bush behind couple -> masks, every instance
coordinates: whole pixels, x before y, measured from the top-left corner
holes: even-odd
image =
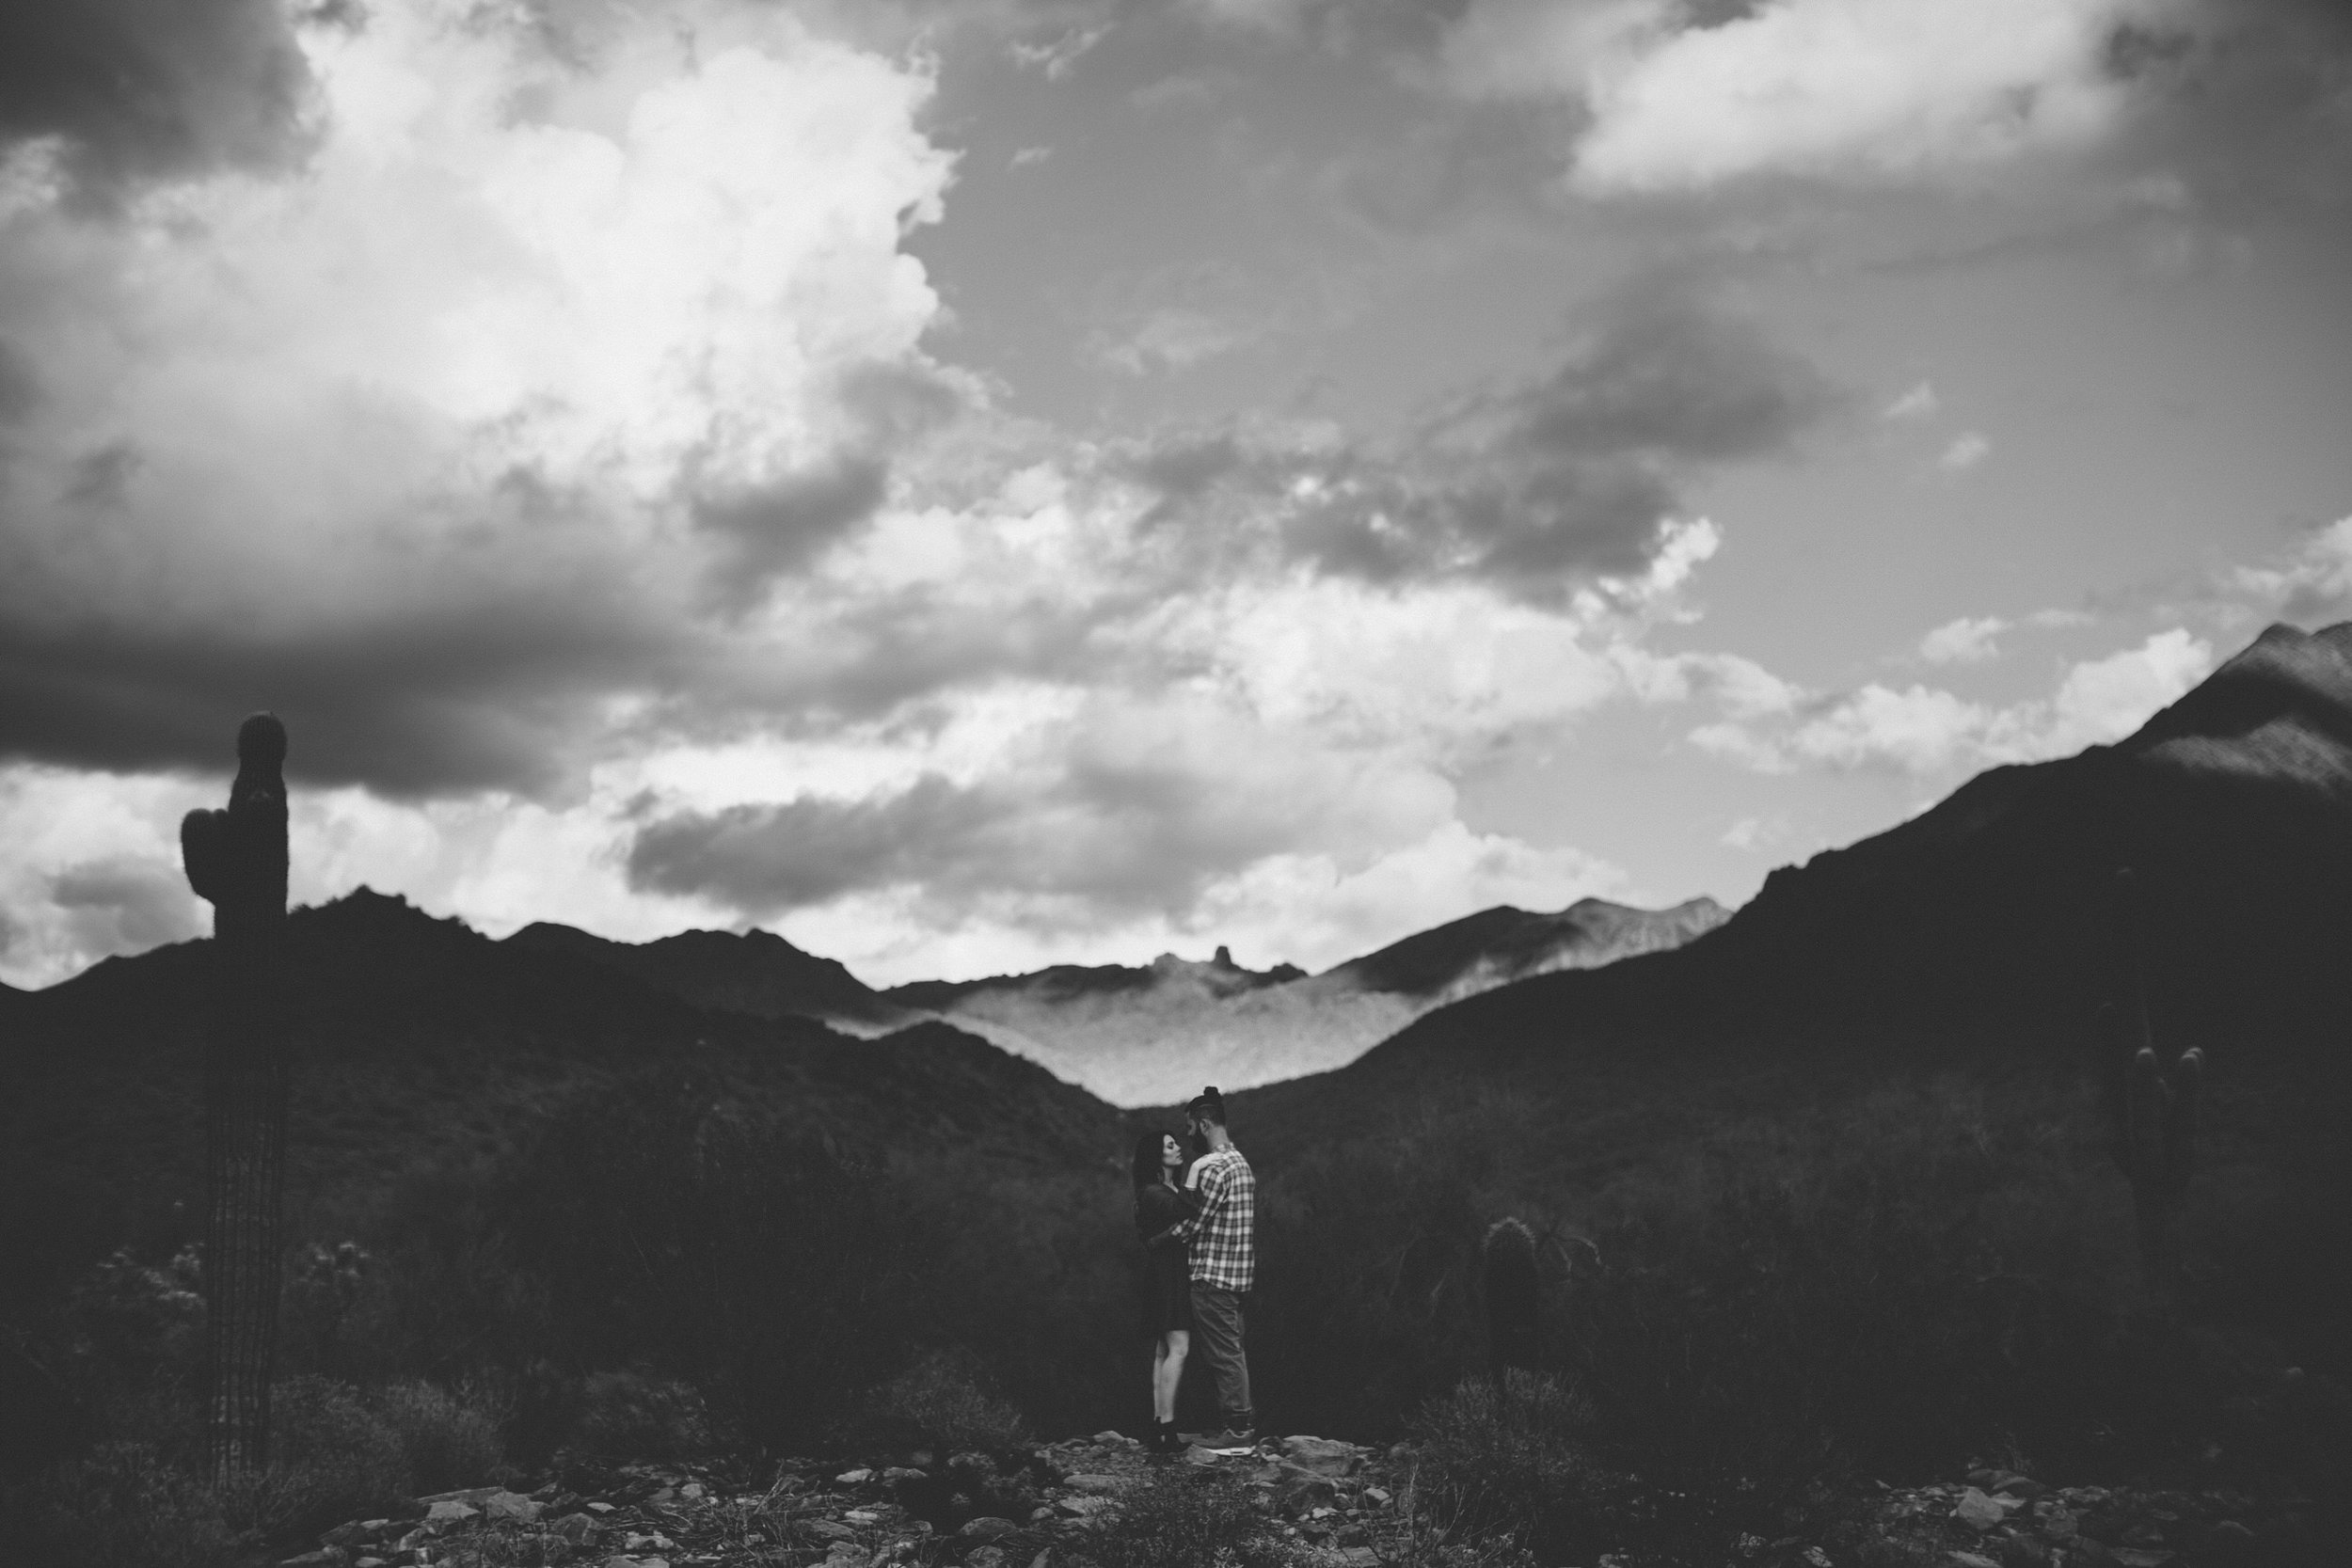
[[[1183,1370],[1196,1337],[1215,1379],[1221,1430],[1188,1439],[1209,1449],[1240,1448],[1255,1443],[1255,1419],[1244,1345],[1244,1307],[1254,1278],[1255,1182],[1251,1168],[1230,1136],[1223,1100],[1212,1085],[1184,1107],[1198,1158],[1172,1132],[1149,1132],[1136,1142],[1133,1167],[1137,1231],[1147,1248],[1146,1326],[1153,1339],[1152,1372],[1153,1425],[1148,1447],[1156,1453],[1174,1453],[1186,1442],[1176,1431],[1176,1402]]]

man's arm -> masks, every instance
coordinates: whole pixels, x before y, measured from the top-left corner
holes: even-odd
[[[1180,1241],[1188,1241],[1222,1209],[1225,1202],[1227,1164],[1220,1161],[1214,1167],[1199,1173],[1202,1206],[1197,1214],[1177,1224],[1165,1233]]]
[[[1190,1220],[1200,1212],[1203,1201],[1198,1190],[1180,1189],[1177,1195],[1184,1218],[1145,1240],[1146,1247],[1152,1248],[1183,1244],[1188,1237],[1178,1234],[1178,1227]]]

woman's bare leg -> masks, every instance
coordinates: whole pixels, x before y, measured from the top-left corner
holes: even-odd
[[[1190,1333],[1184,1330],[1170,1330],[1163,1335],[1154,1361],[1155,1415],[1161,1421],[1173,1421],[1183,1369],[1188,1353]]]

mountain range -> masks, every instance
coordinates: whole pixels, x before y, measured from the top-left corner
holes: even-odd
[[[1448,923],[1311,976],[1288,963],[1257,972],[1236,965],[1224,946],[1204,962],[1164,954],[1148,965],[1056,966],[1028,974],[868,989],[838,962],[809,955],[771,932],[691,931],[642,944],[616,942],[567,926],[536,922],[504,939],[506,947],[579,958],[627,974],[693,1006],[771,1020],[805,1017],[850,1035],[877,1036],[933,1018],[987,1039],[1114,1104],[1148,1104],[1210,1082],[1237,1088],[1338,1068],[1434,1007],[1540,973],[1596,966],[1680,944],[1729,917],[1707,897],[1656,912],[1589,898],[1549,914],[1500,906]]]
[[[869,990],[844,969],[766,933],[693,932],[635,946],[544,923],[498,941],[368,890],[294,915],[298,1172],[353,1160],[381,1173],[430,1151],[496,1147],[563,1082],[655,1069],[724,1076],[812,1126],[882,1146],[927,1127],[990,1158],[1082,1171],[1117,1156],[1120,1103],[1150,1108],[1218,1082],[1261,1138],[1299,1148],[1369,1134],[1406,1107],[1477,1096],[1524,1119],[1601,1105],[1613,1080],[1669,1071],[1731,1104],[1759,1074],[1799,1078],[1829,1057],[1879,1064],[1970,1041],[2092,1062],[2109,1043],[2097,1011],[2137,975],[2161,1046],[2205,1045],[2219,1081],[2288,1057],[2342,1070],[2352,988],[2352,625],[2310,634],[2275,626],[2127,740],[2058,761],[1992,768],[1912,821],[1774,874],[1735,916],[1704,900],[1652,913],[1589,900],[1550,915],[1490,909],[1313,975],[1177,960]],[[189,1180],[197,1168],[198,941],[107,960],[56,987],[1,997],[0,1091],[18,1176],[86,1213],[98,1189]],[[1589,1146],[1598,1159],[1648,1134],[1631,1125]]]

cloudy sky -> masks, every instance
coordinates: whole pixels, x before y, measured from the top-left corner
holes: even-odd
[[[2352,8],[2325,0],[54,0],[0,16],[0,978],[24,987],[209,927],[176,865],[179,815],[221,800],[236,721],[269,706],[291,729],[297,899],[369,883],[498,933],[543,917],[636,941],[691,926],[765,925],[880,983],[1178,953],[1319,967],[1494,902],[1744,900],[1771,868],[1893,824],[1981,768],[2120,736],[2275,619],[2312,627],[2352,614]]]

